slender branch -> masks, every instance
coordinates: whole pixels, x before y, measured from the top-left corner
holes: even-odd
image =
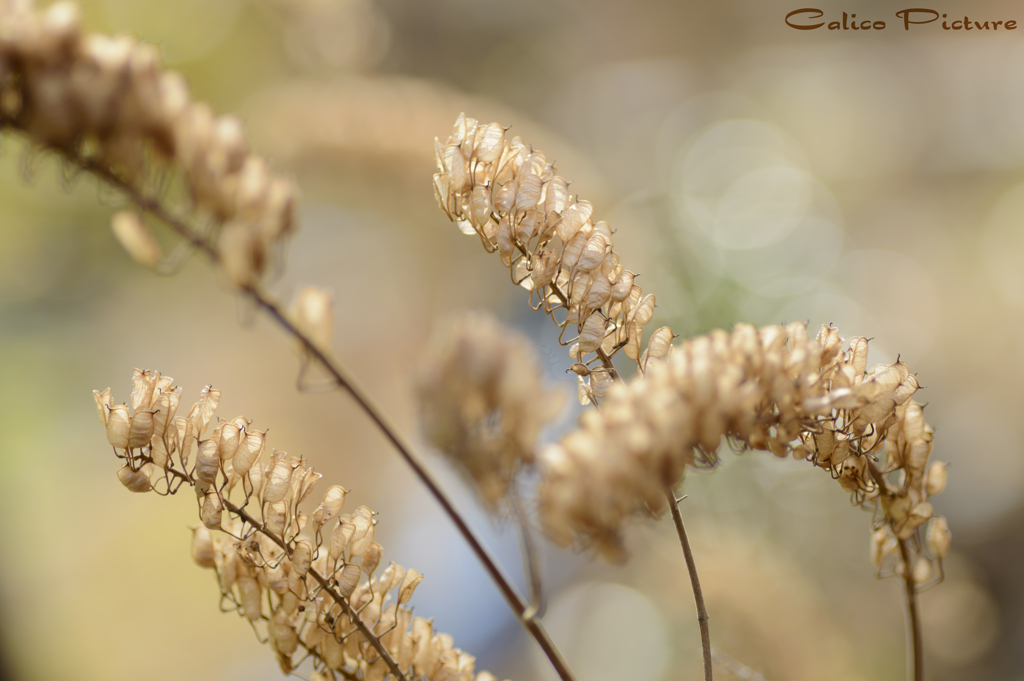
[[[915,681],[924,681],[922,635],[917,604],[917,594],[913,571],[913,567],[910,563],[910,553],[906,540],[899,540],[899,547],[904,567],[902,576],[903,580],[906,610],[907,646],[912,655],[908,655],[908,679]]]
[[[537,641],[562,681],[577,681],[544,626],[535,619],[524,617],[529,607],[493,557],[466,522],[451,500],[411,447],[365,389],[340,363],[327,356],[309,337],[292,323],[276,301],[253,284],[242,289],[258,306],[264,310],[290,335],[299,341],[310,356],[321,364],[338,386],[346,391],[394,447],[446,513],[475,554],[527,632]],[[221,262],[219,255],[214,247],[155,199],[144,195],[136,187],[122,179],[108,169],[76,156],[61,148],[50,148],[71,162],[119,190],[139,209],[157,218],[190,243],[215,263]]]
[[[712,657],[709,627],[709,617],[705,605],[694,560],[674,491],[671,486],[666,486],[665,493],[683,552],[693,590],[701,639],[705,681],[712,681],[713,676],[712,663]]]
[[[924,680],[922,633],[917,602],[917,591],[913,573],[913,567],[910,563],[910,551],[906,540],[900,539],[898,543],[903,565],[902,577],[904,589],[906,612],[908,680],[919,681]],[[867,459],[867,468],[870,476],[879,488],[880,493],[891,497],[894,496],[882,474],[873,461]]]

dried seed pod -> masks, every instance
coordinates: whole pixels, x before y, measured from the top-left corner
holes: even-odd
[[[126,488],[135,493],[142,493],[150,491],[152,488],[151,477],[153,469],[152,464],[145,464],[139,470],[135,470],[126,465],[119,469],[117,473],[119,479]]]
[[[327,291],[311,286],[307,286],[300,290],[295,299],[292,306],[292,317],[297,328],[319,351],[329,353],[331,348],[333,336],[333,295]]]
[[[368,577],[372,575],[381,561],[383,549],[380,544],[376,542],[372,542],[367,550],[362,554],[361,563],[361,567]]]
[[[934,556],[940,560],[945,557],[948,553],[951,541],[951,536],[946,519],[941,516],[934,516],[930,523],[926,535],[927,542]]]
[[[262,590],[256,579],[248,576],[240,576],[236,582],[238,593],[239,601],[242,607],[243,613],[248,620],[255,621],[262,617]]]
[[[201,393],[200,400],[191,408],[188,419],[193,425],[192,435],[198,438],[202,437],[206,427],[209,422],[219,403],[221,391],[213,389],[212,386],[206,386]]]
[[[138,411],[133,415],[130,423],[127,449],[136,449],[145,447],[149,445],[154,433],[155,425],[152,411]]]
[[[216,567],[215,555],[216,554],[211,533],[206,526],[201,525],[192,529],[191,554],[192,559],[200,568],[213,569]]]
[[[358,584],[361,574],[361,569],[359,565],[352,563],[348,563],[343,566],[338,576],[338,587],[341,594],[347,598],[351,596]]]
[[[496,123],[491,123],[479,129],[478,136],[479,140],[476,145],[474,151],[474,155],[476,160],[482,163],[492,163],[499,159],[504,149],[505,133],[505,129],[500,125]]]
[[[329,556],[332,561],[336,560],[344,554],[344,552],[350,543],[356,528],[353,522],[342,518],[332,533],[329,549]]]
[[[223,503],[219,493],[215,490],[210,490],[205,493],[201,510],[201,519],[204,526],[210,529],[221,529],[222,525],[223,507]]]
[[[291,558],[293,571],[297,576],[302,577],[306,575],[310,568],[312,558],[315,548],[311,539],[307,537],[303,536],[295,540],[295,544]]]
[[[115,448],[120,449],[128,449],[129,445],[130,424],[131,420],[129,413],[128,405],[109,406],[106,428],[108,442]]]
[[[914,583],[919,586],[928,582],[932,576],[932,569],[931,562],[926,558],[922,556],[917,558],[912,571],[912,575]]]
[[[220,470],[221,462],[217,442],[214,438],[210,438],[199,443],[194,474],[200,486],[205,489],[215,484],[217,475]]]
[[[423,576],[419,572],[414,569],[409,569],[406,572],[399,589],[399,593],[397,603],[400,605],[409,602],[415,590],[422,580]]]
[[[130,211],[120,211],[113,216],[111,223],[114,234],[122,246],[134,260],[147,267],[156,267],[163,259],[162,249],[156,239],[137,213]]]
[[[948,464],[937,461],[931,464],[928,470],[926,481],[926,488],[928,496],[932,496],[941,493],[946,487],[948,476]]]
[[[358,557],[363,555],[368,550],[374,539],[374,524],[372,516],[372,511],[365,506],[361,506],[354,512],[352,521],[355,527],[355,530],[351,542],[350,551],[350,555],[354,557]]]
[[[272,468],[263,492],[263,504],[274,504],[284,499],[289,490],[294,470],[293,466],[287,461],[278,461]]]
[[[254,431],[247,431],[241,440],[232,459],[232,465],[237,475],[244,475],[252,469],[254,464],[259,458],[265,445],[265,440],[266,432]]]

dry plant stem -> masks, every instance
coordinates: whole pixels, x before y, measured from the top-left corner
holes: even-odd
[[[924,681],[922,638],[913,572],[910,565],[910,554],[907,544],[907,540],[899,540],[899,547],[904,565],[903,579],[907,613],[906,617],[907,627],[908,649],[912,650],[912,656],[908,656],[908,679],[915,681]]]
[[[701,638],[705,681],[712,681],[713,675],[709,625],[709,617],[705,605],[694,560],[674,491],[671,487],[666,487],[666,496],[671,513],[684,555],[694,595]]]
[[[899,540],[898,544],[904,568],[901,576],[903,580],[906,609],[907,643],[908,651],[908,679],[914,681],[924,681],[922,632],[917,603],[917,594],[910,557],[910,552],[906,540]],[[884,477],[875,464],[869,460],[867,466],[870,476],[878,486],[881,494],[892,495]]]
[[[340,388],[344,389],[387,438],[452,520],[527,631],[536,640],[563,681],[576,681],[565,660],[542,624],[533,618],[526,618],[529,607],[500,567],[469,526],[430,472],[425,467],[409,445],[364,388],[338,363],[328,357],[301,331],[291,323],[279,305],[256,287],[248,286],[242,289],[289,334],[298,340],[313,359],[321,364]],[[50,148],[72,163],[121,191],[135,206],[162,221],[215,263],[220,261],[218,253],[209,243],[164,207],[158,200],[148,197],[107,169],[71,155],[61,148]]]
[[[396,681],[409,681],[391,654],[376,635],[363,621],[357,612],[353,610],[347,599],[330,584],[329,580],[311,567],[308,572],[325,592],[329,594],[377,652],[384,661]],[[287,544],[283,539],[265,528],[264,524],[254,518],[243,509],[226,498],[222,498],[224,508],[237,516],[244,522],[273,541],[291,558],[291,553]],[[168,469],[170,473],[182,480],[186,484],[194,484],[187,475],[172,469]],[[153,462],[151,458],[143,456],[143,461]]]

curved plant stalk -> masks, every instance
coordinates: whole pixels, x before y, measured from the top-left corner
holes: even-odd
[[[705,681],[712,681],[713,676],[712,655],[709,626],[709,618],[704,601],[695,563],[679,508],[679,502],[672,487],[666,487],[665,492],[667,501],[684,556],[694,596],[701,639]]]

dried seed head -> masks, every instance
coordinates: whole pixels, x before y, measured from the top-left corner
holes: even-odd
[[[413,569],[409,569],[405,574],[399,589],[398,604],[401,605],[409,601],[418,586],[424,577],[417,571]]]
[[[525,338],[483,315],[473,314],[454,320],[434,334],[427,356],[422,363],[418,379],[418,395],[423,426],[429,440],[473,482],[481,499],[494,511],[505,497],[521,467],[532,463],[534,447],[541,428],[556,416],[561,402],[561,395],[543,387],[543,376],[533,351]]]

